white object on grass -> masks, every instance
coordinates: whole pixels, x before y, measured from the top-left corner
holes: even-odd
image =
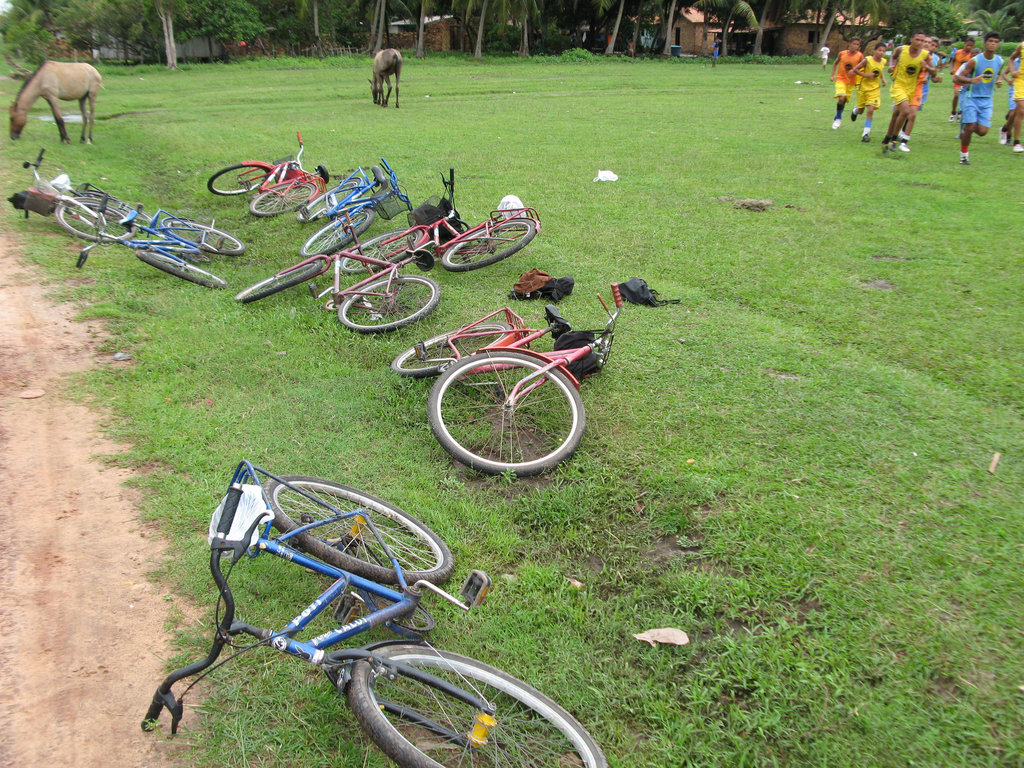
[[[599,170],[597,176],[594,180],[595,182],[600,181],[617,181],[619,177],[613,171],[607,170]]]

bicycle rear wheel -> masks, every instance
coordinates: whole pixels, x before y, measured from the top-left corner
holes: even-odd
[[[537,372],[546,365],[544,360],[513,350],[483,350],[450,366],[435,383],[428,398],[428,420],[433,433],[444,449],[458,461],[486,474],[500,474],[510,471],[521,477],[536,475],[551,469],[571,456],[581,442],[585,428],[585,412],[578,390],[560,369],[554,368],[537,377]],[[519,390],[514,402],[509,402],[509,397],[518,384]]]
[[[470,332],[475,335],[461,336],[449,345],[449,340],[463,329],[453,330],[433,337],[424,341],[419,345],[409,348],[395,357],[390,366],[395,373],[404,376],[418,378],[438,375],[444,367],[452,363],[455,359],[468,356],[478,351],[480,347],[495,343],[513,329],[511,325],[505,322],[495,321],[475,324]],[[417,348],[422,349],[423,357],[417,356]],[[456,353],[452,351],[451,346],[455,347]]]
[[[346,698],[357,719],[380,749],[398,764],[407,768],[445,768],[452,765],[467,768],[524,768],[581,766],[585,768],[606,768],[607,762],[598,744],[574,717],[548,697],[507,673],[471,658],[425,646],[395,645],[375,649],[374,655],[423,672],[461,690],[471,692],[493,706],[493,723],[486,731],[481,742],[471,743],[470,734],[478,732],[478,717],[484,713],[428,678],[419,680],[399,666],[397,675],[389,675],[385,666],[370,660],[354,664]]]
[[[285,533],[305,525],[334,517],[335,513],[303,495],[307,494],[328,504],[342,513],[358,510],[364,511],[398,561],[409,584],[421,579],[437,584],[446,582],[455,568],[452,554],[440,537],[425,525],[396,506],[377,497],[344,485],[314,477],[286,475],[281,477],[288,485],[271,480],[265,488],[275,516],[274,526]],[[328,563],[381,583],[395,584],[397,580],[394,570],[383,548],[363,522],[354,516],[309,530],[290,539],[298,548]]]
[[[249,287],[238,293],[234,298],[243,303],[249,303],[269,296],[314,278],[326,271],[329,267],[328,259],[319,259],[293,270],[275,275]]]
[[[504,259],[520,250],[534,238],[537,232],[536,222],[531,219],[510,219],[492,226],[489,234],[483,229],[477,236],[458,242],[442,255],[442,264],[447,270],[459,272],[474,270],[497,262]]]
[[[348,328],[363,333],[385,332],[404,327],[430,314],[440,302],[440,286],[432,280],[422,276],[410,275],[391,278],[385,277],[363,286],[360,293],[348,293],[337,308],[339,321]]]
[[[352,235],[345,227],[341,218],[335,218],[325,225],[306,241],[300,250],[300,254],[305,257],[323,253],[334,253],[352,242]],[[372,225],[375,218],[375,213],[371,207],[366,206],[349,214],[349,222],[358,236]]]
[[[208,190],[214,194],[225,196],[232,196],[244,194],[257,190],[274,170],[274,165],[257,161],[249,161],[227,167],[213,174],[207,182]]]
[[[323,217],[330,206],[328,197],[332,195],[335,200],[342,201],[363,185],[361,180],[356,177],[333,189],[326,191],[299,208],[296,213],[297,220],[301,222],[312,221]]]
[[[134,251],[138,258],[145,263],[167,273],[196,284],[212,288],[223,288],[227,286],[227,282],[221,278],[198,267],[183,259],[179,260],[169,255],[154,250],[139,248]]]
[[[117,222],[133,209],[125,204],[108,200],[103,216],[98,213],[101,201],[90,196],[76,198],[74,202],[63,203],[55,209],[54,215],[60,225],[74,235],[92,242],[120,240],[127,238],[129,234],[127,230]]]
[[[284,182],[272,186],[252,199],[249,205],[249,209],[252,214],[259,217],[269,217],[296,210],[311,199],[319,189],[314,182]]]

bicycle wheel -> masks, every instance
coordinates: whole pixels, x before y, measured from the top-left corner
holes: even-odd
[[[333,189],[326,191],[299,208],[296,213],[297,220],[301,222],[311,221],[324,217],[329,207],[329,196],[333,194],[334,200],[341,201],[363,186],[362,181],[356,177]]]
[[[553,368],[538,378],[533,378],[545,364],[544,360],[513,350],[486,350],[463,359],[449,367],[434,384],[428,399],[428,420],[433,433],[445,450],[460,462],[486,474],[499,474],[510,471],[521,477],[536,475],[552,468],[572,455],[582,439],[585,427],[585,414],[580,394],[561,370]],[[519,388],[514,403],[507,402],[517,384]]]
[[[202,251],[227,256],[237,256],[243,254],[246,247],[239,239],[228,233],[208,225],[190,220],[171,220],[165,223],[165,227],[176,235],[192,242]]]
[[[379,235],[360,243],[359,252],[366,256],[383,261],[394,262],[404,257],[408,249],[414,247],[412,235],[408,238],[400,238],[409,230],[396,230]],[[352,274],[367,270],[365,263],[349,257],[345,257],[341,259],[340,267],[342,271]]]
[[[145,263],[167,273],[196,284],[212,288],[223,288],[227,286],[227,282],[221,278],[198,267],[183,259],[179,260],[169,255],[153,250],[138,248],[134,251],[138,258]]]
[[[323,253],[334,253],[352,242],[352,234],[344,227],[342,218],[335,218],[325,225],[306,241],[300,250],[300,254],[305,257]],[[371,226],[375,218],[375,212],[368,206],[349,213],[350,224],[354,229],[357,236]]]
[[[318,189],[314,182],[284,182],[272,186],[256,196],[250,201],[249,209],[252,214],[259,217],[269,217],[290,211],[294,211],[307,202],[316,194]]]
[[[133,209],[122,203],[112,206],[108,200],[102,219],[98,212],[102,201],[89,197],[80,197],[71,202],[59,205],[54,212],[55,217],[60,225],[74,235],[93,242],[127,239],[129,232],[117,222]]]
[[[493,725],[483,730],[478,725],[479,708],[460,699],[429,679],[417,679],[400,667],[392,680],[384,666],[368,660],[354,663],[346,699],[362,727],[386,755],[405,768],[486,767],[564,767],[606,768],[608,762],[598,744],[574,717],[548,697],[523,682],[495,668],[471,658],[425,646],[395,645],[376,649],[373,654],[426,673],[462,690],[473,693],[493,706]],[[484,738],[475,744],[470,740],[480,729]]]
[[[519,251],[533,239],[537,232],[536,222],[531,219],[510,219],[497,224],[492,227],[489,234],[483,229],[478,235],[459,242],[446,251],[442,257],[442,264],[446,269],[457,272],[474,270],[497,262]]]
[[[275,275],[249,287],[238,293],[234,298],[243,303],[249,303],[269,296],[314,278],[326,271],[329,267],[329,261],[325,259],[319,259],[292,270]]]
[[[437,584],[447,581],[454,569],[453,557],[446,544],[428,527],[396,506],[368,493],[324,479],[294,475],[281,476],[288,486],[271,479],[265,489],[275,515],[274,526],[283,533],[336,515],[307,497],[303,493],[326,503],[343,513],[363,509],[399,563],[409,584],[421,579]],[[394,570],[383,548],[363,521],[351,517],[320,526],[290,539],[296,547],[328,563],[381,583],[394,584],[397,580]]]
[[[428,339],[415,347],[411,347],[400,354],[393,360],[390,367],[396,373],[403,376],[418,378],[438,375],[443,368],[458,358],[465,357],[477,352],[479,348],[496,342],[507,335],[513,328],[509,323],[496,321],[476,324],[469,333],[482,335],[460,336],[449,346],[449,339],[463,329],[453,330]],[[422,348],[424,354],[422,358],[417,355],[417,347]],[[452,351],[451,346],[455,347],[456,353]]]
[[[385,277],[363,286],[359,291],[377,295],[368,295],[348,293],[337,308],[339,321],[348,328],[362,333],[385,332],[404,327],[430,314],[440,302],[440,286],[431,279],[421,276],[409,276]]]
[[[232,196],[244,194],[257,190],[274,170],[273,165],[256,161],[249,161],[227,167],[213,174],[207,182],[208,190],[214,194],[225,196]]]

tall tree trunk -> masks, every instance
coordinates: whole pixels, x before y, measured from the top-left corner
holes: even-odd
[[[672,0],[670,10],[666,20],[665,35],[665,41],[662,53],[663,56],[668,56],[670,53],[672,43],[671,42],[671,32],[674,26],[675,15],[677,0]]]
[[[829,4],[826,14],[826,20],[823,32],[819,41],[819,48],[822,46],[827,45],[827,40],[831,32],[836,16],[836,10],[834,4]]]
[[[623,13],[624,5],[625,0],[620,0],[617,16],[612,33],[609,38],[607,46],[605,51],[605,55],[613,55]]]
[[[770,2],[765,2],[759,22],[754,44],[753,53],[755,55],[761,55],[762,51],[762,46],[763,32],[767,19]]]
[[[320,43],[320,35],[318,11],[318,0],[313,0],[313,20],[315,43],[319,51]]]
[[[424,36],[425,20],[427,7],[426,0],[421,0],[420,5],[420,11],[418,25],[416,50],[414,55],[418,58],[424,58]]]
[[[474,56],[475,59],[482,59],[482,48],[484,36],[485,22],[487,10],[488,0],[484,0],[481,8],[478,28]]]
[[[522,33],[521,44],[519,52],[519,57],[529,57],[530,53],[529,48],[529,16],[527,11],[524,15],[522,27]]]
[[[728,55],[728,36],[734,13],[733,9],[731,9],[728,18],[723,26],[722,39],[722,43],[720,52],[720,56],[724,57]]]
[[[638,13],[634,26],[632,37],[632,48],[635,57],[638,50],[639,39],[640,29],[640,16]]]
[[[380,10],[378,21],[378,31],[376,43],[372,52],[374,55],[383,48],[384,34],[386,26],[386,19],[387,15],[386,10],[387,4],[387,0],[380,0],[379,6]]]
[[[157,10],[162,26],[166,59],[168,69],[177,69],[177,53],[174,39],[173,22],[173,12],[167,10],[163,3],[157,3]]]

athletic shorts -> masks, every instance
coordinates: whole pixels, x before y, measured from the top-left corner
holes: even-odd
[[[927,100],[929,93],[930,84],[931,80],[926,80],[922,89],[920,101],[919,108],[923,108],[923,107]]]
[[[880,107],[881,99],[881,91],[879,87],[872,90],[862,88],[858,90],[858,111],[865,109],[869,105],[874,106],[876,109]]]
[[[894,82],[891,87],[891,97],[894,105],[910,101],[912,105],[913,93],[908,90],[905,86],[898,82]]]
[[[842,96],[846,97],[850,96],[855,87],[854,83],[848,83],[837,79],[835,82],[835,98],[838,98]]]
[[[980,102],[970,98],[963,98],[960,103],[960,108],[962,113],[961,122],[964,124],[975,123],[987,127],[991,127],[991,118],[993,109],[993,105],[991,99],[984,100]]]
[[[910,99],[910,105],[913,107],[918,108],[922,105],[923,91],[923,83],[919,83],[915,89],[913,96]]]

